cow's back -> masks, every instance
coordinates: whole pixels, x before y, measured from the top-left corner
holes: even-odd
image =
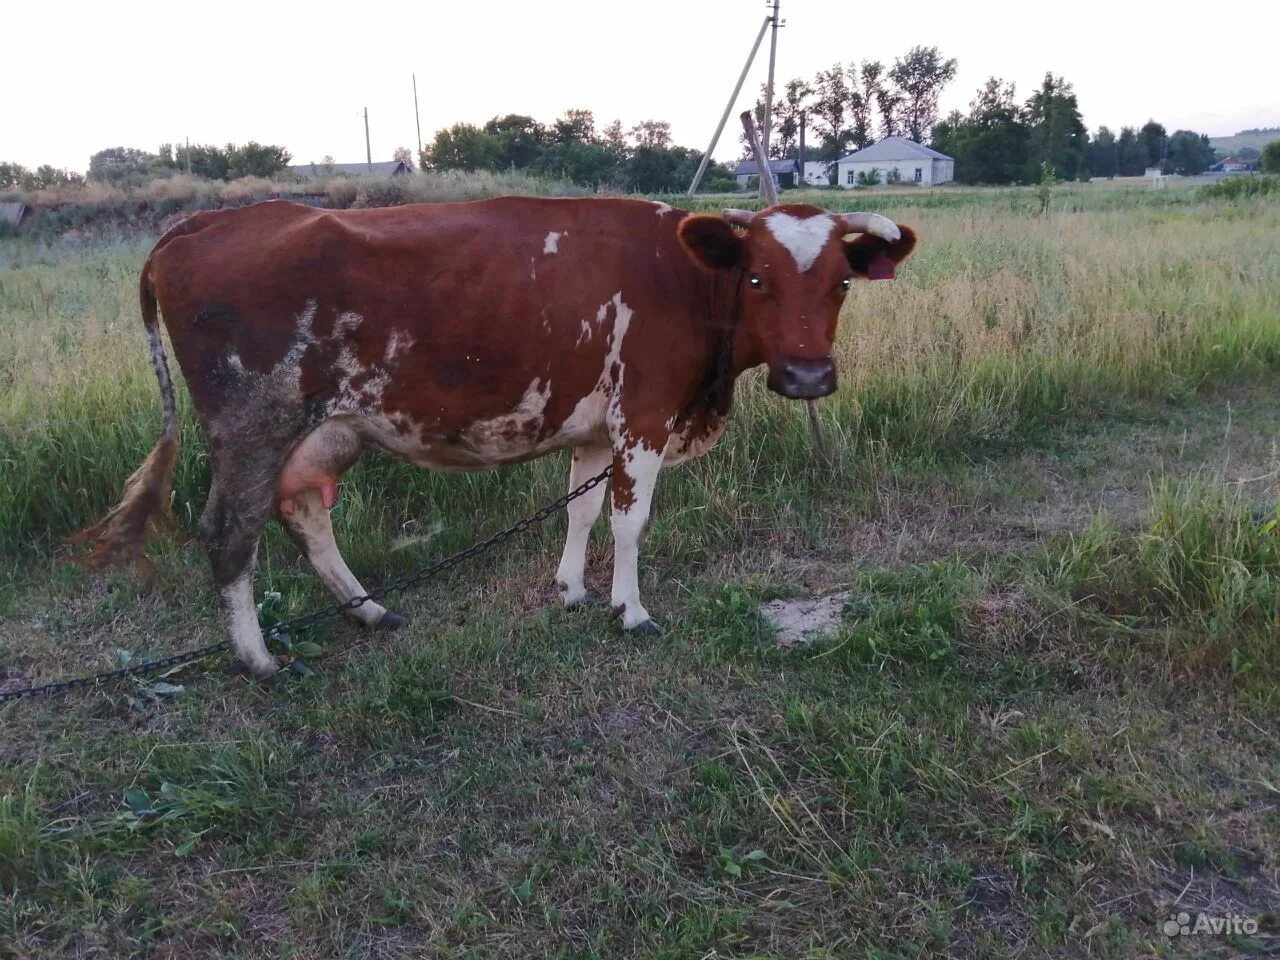
[[[709,280],[686,258],[675,235],[683,211],[645,201],[594,198],[577,200],[513,197],[467,203],[414,205],[370,210],[326,211],[279,201],[192,216],[160,240],[148,263],[167,326],[203,418],[252,394],[294,391],[294,400],[324,412],[379,413],[438,443],[464,442],[473,424],[499,424],[495,429],[535,434],[530,455],[556,440],[561,424],[597,413],[582,406],[584,399],[614,388],[621,377],[654,381],[690,398],[702,377],[711,341],[703,315],[709,306]]]

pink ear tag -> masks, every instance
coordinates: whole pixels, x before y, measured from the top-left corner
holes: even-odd
[[[896,275],[895,263],[887,256],[880,254],[868,266],[867,276],[871,280],[893,280]]]

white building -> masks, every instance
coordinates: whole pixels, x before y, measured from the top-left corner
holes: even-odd
[[[954,180],[954,159],[915,142],[901,137],[889,137],[837,160],[838,184],[843,188],[852,188],[857,185],[858,175],[876,171],[880,183],[889,182],[890,172],[896,170],[901,183],[931,186]]]
[[[807,185],[825,187],[830,185],[830,171],[833,164],[828,161],[804,161],[803,180]]]

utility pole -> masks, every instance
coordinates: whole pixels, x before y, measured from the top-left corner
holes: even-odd
[[[416,74],[413,74],[413,90],[414,96],[415,118],[417,133],[417,140],[418,152],[420,155],[422,148],[422,141],[420,124],[420,120],[417,91],[416,86]]]
[[[777,38],[777,33],[780,25],[779,14],[780,0],[771,0],[772,12],[769,19],[771,24],[771,42],[765,105],[765,111],[762,128],[762,145],[767,160],[769,156],[769,151],[772,128],[772,108],[774,88]]]
[[[762,42],[766,30],[771,22],[767,16],[763,22],[718,124],[715,129],[708,147],[701,160],[688,191],[688,195],[694,195],[706,171],[728,118],[736,102],[746,77]]]
[[[364,109],[364,120],[366,139],[366,145],[367,167],[368,172],[372,174],[372,166],[368,116],[368,111],[366,106]]]
[[[802,110],[799,115],[799,139],[798,162],[800,182],[796,186],[809,186],[805,175],[805,150],[806,128],[806,113]]]
[[[186,172],[189,176],[191,173],[191,158],[189,137],[185,138],[186,148],[185,146],[186,154]]]

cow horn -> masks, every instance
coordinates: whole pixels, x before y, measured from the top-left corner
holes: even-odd
[[[729,223],[745,227],[748,226],[755,214],[753,211],[734,208],[728,208],[723,211],[724,219]]]
[[[839,215],[841,220],[850,232],[855,232],[875,235],[891,242],[897,242],[901,237],[900,230],[894,222],[878,214],[862,212],[856,212]]]

